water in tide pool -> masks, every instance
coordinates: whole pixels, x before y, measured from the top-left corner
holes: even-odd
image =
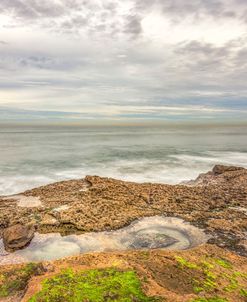
[[[208,125],[200,126],[196,125],[190,126],[186,125],[174,126],[169,125],[155,126],[139,126],[135,127],[127,126],[96,127],[82,126],[9,126],[0,125],[0,195],[14,194],[34,187],[65,179],[81,178],[87,175],[97,175],[139,182],[156,182],[172,184],[195,178],[200,173],[208,171],[216,164],[237,165],[247,167],[247,126],[229,126],[225,125],[217,126]]]

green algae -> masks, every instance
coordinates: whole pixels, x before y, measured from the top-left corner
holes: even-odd
[[[240,295],[244,297],[247,297],[247,289],[241,288],[240,291]]]
[[[217,258],[213,260],[215,261],[215,263],[222,267],[226,269],[232,269],[233,267],[231,263],[229,263],[231,262],[225,259],[221,259]]]
[[[130,302],[134,301],[139,302],[149,302],[158,301],[158,299],[154,297],[149,297],[144,294],[142,290],[140,281],[134,271],[121,271],[113,268],[111,269],[97,269],[85,271],[75,272],[72,269],[68,269],[60,274],[44,280],[42,284],[42,290],[29,299],[29,302],[79,302],[83,301],[92,302],[103,302],[107,301],[126,302]]]
[[[196,269],[200,268],[195,264],[186,260],[185,258],[178,256],[175,257],[175,258],[180,266],[183,268]]]
[[[18,269],[13,269],[7,272],[4,272],[0,274],[0,298],[7,297],[15,294],[25,289],[29,280],[33,275],[38,274],[41,269],[41,267],[39,264],[29,263],[26,265]]]
[[[223,302],[228,301],[226,297],[223,296],[227,293],[231,293],[235,296],[243,297],[247,297],[247,291],[245,287],[247,279],[247,274],[239,271],[234,271],[234,266],[229,260],[221,258],[206,257],[206,259],[200,259],[195,263],[188,260],[179,256],[175,257],[175,258],[180,268],[184,270],[188,270],[188,273],[191,274],[191,282],[193,285],[193,290],[195,294],[201,295],[190,302]],[[215,292],[220,293],[220,296],[214,297]]]
[[[228,302],[228,300],[224,298],[214,297],[210,297],[212,298],[197,298],[190,301],[191,302]]]

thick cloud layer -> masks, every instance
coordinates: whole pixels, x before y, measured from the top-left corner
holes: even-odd
[[[5,119],[18,116],[18,109],[30,110],[28,116],[38,116],[53,116],[61,112],[68,112],[62,116],[78,119],[85,118],[124,119],[132,118],[165,119],[222,119],[226,118],[239,119],[247,119],[247,4],[246,0],[193,0],[189,1],[179,0],[129,0],[125,1],[95,0],[90,1],[78,0],[47,0],[43,1],[33,0],[1,0],[0,5],[0,115]],[[54,110],[54,114],[47,113]]]

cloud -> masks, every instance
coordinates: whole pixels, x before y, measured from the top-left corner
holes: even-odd
[[[56,121],[69,121],[78,120],[78,121],[87,119],[98,118],[103,118],[105,117],[100,114],[95,113],[93,116],[92,114],[74,112],[52,111],[24,110],[19,108],[15,108],[3,107],[0,106],[1,123],[2,122],[14,120],[13,121],[19,120],[20,121],[40,121],[44,120],[45,121],[49,120]]]
[[[146,11],[151,9],[149,8],[155,8],[162,12],[165,15],[171,18],[172,21],[177,22],[182,21],[186,18],[191,18],[197,21],[201,18],[205,18],[209,17],[214,19],[223,18],[229,19],[233,18],[238,18],[241,14],[242,9],[246,7],[246,1],[231,0],[227,1],[217,0],[192,0],[188,1],[178,0],[157,0],[153,1],[145,0],[136,0],[136,8]]]
[[[127,16],[126,20],[127,20],[125,27],[124,32],[130,34],[128,33],[135,35],[133,36],[137,36],[141,34],[142,30],[141,21],[141,17],[137,15],[129,15],[131,16]]]
[[[62,2],[58,1],[51,1],[45,0],[41,2],[40,1],[32,0],[14,0],[10,1],[6,0],[2,0],[0,4],[1,9],[4,14],[11,15],[23,20],[30,19],[49,18],[53,17],[57,17],[65,14],[65,10],[66,8]]]
[[[98,1],[94,0],[90,1],[80,0],[56,0],[50,1],[46,0],[41,2],[36,0],[16,0],[10,1],[4,0],[0,2],[0,9],[3,14],[13,18],[11,24],[5,25],[10,27],[17,26],[21,26],[26,24],[43,27],[52,31],[70,34],[74,33],[78,34],[84,32],[92,34],[104,33],[106,35],[112,36],[120,34],[128,34],[131,36],[138,36],[141,32],[141,16],[137,13],[131,10],[133,5],[129,0],[130,7],[126,9],[122,8],[122,4],[119,0],[113,1],[109,0],[105,1]]]
[[[143,0],[97,0],[88,1],[80,0],[50,0],[40,2],[36,0],[1,0],[0,5],[0,24],[1,28],[0,41],[0,104],[8,107],[28,109],[45,112],[52,111],[86,114],[92,117],[128,117],[136,118],[153,116],[155,118],[178,116],[188,118],[201,114],[206,117],[219,116],[246,116],[247,90],[246,84],[247,76],[247,38],[246,34],[247,24],[244,20],[243,12],[247,9],[247,2],[239,0],[193,0],[189,1],[175,0],[157,0],[153,1]]]

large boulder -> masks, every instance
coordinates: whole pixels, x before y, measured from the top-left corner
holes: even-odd
[[[11,252],[15,251],[16,250],[21,249],[27,246],[31,241],[34,236],[35,228],[32,226],[25,226],[21,224],[16,224],[5,229],[3,233],[3,241],[6,251]]]

